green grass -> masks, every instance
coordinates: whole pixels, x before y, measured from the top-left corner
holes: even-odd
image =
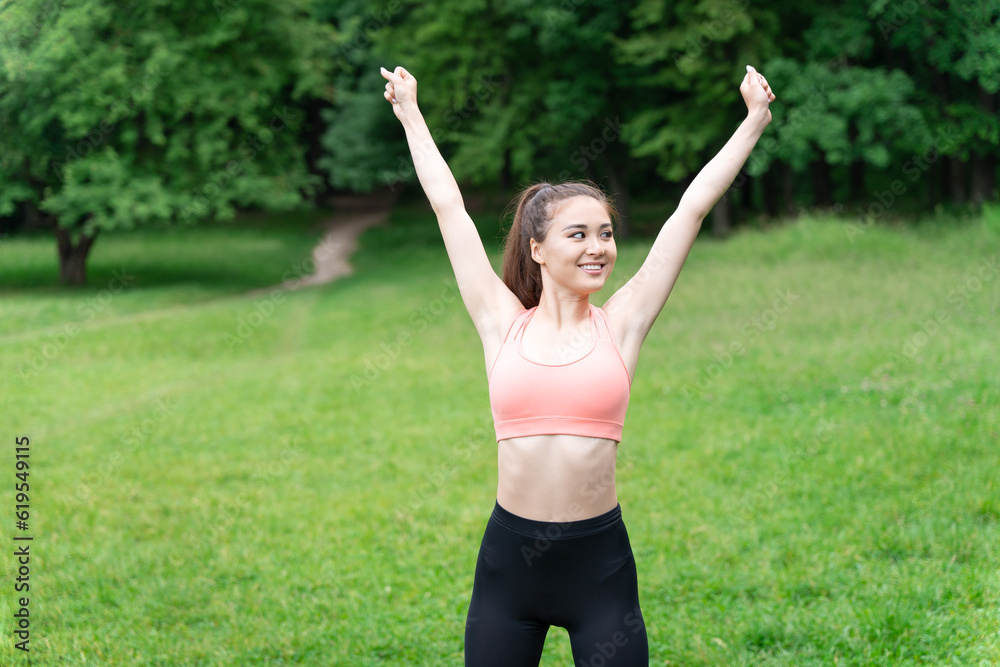
[[[352,260],[356,273],[329,286],[299,290],[278,301],[243,294],[273,284],[308,257],[318,212],[300,219],[101,237],[92,253],[89,288],[77,291],[57,287],[54,242],[46,237],[0,241],[0,360],[5,520],[0,525],[4,553],[13,553],[13,438],[31,437],[31,656],[34,665],[461,665],[464,626],[479,542],[495,497],[496,454],[481,343],[459,297],[436,224],[423,205],[398,209],[389,228],[370,228]],[[620,449],[618,491],[636,559],[653,665],[993,665],[1000,659],[1000,488],[1000,275],[994,274],[958,302],[953,292],[1000,250],[1000,212],[991,207],[981,220],[928,222],[911,228],[872,227],[849,242],[844,221],[816,216],[723,241],[699,240],[642,351]],[[14,564],[7,555],[0,606],[0,664],[22,664],[13,644]],[[652,241],[622,241],[612,283],[591,300],[599,305],[639,267]],[[542,665],[572,664],[566,631],[551,629]],[[497,269],[495,215],[478,215],[477,220]],[[124,289],[101,293],[121,266],[135,277]],[[770,310],[778,293],[790,298],[788,308]]]

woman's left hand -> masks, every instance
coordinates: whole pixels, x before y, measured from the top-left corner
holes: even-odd
[[[740,90],[748,109],[749,115],[760,114],[765,118],[768,124],[771,120],[771,113],[769,109],[769,103],[775,98],[766,79],[752,67],[748,65],[746,75],[740,86]]]

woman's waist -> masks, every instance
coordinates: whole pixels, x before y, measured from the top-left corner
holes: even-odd
[[[553,521],[533,519],[512,512],[502,505],[498,500],[495,504],[491,519],[508,529],[529,537],[540,537],[547,540],[568,539],[592,536],[622,524],[622,507],[616,503],[614,507],[606,512],[582,518],[571,518]]]
[[[617,504],[615,481],[617,442],[612,440],[579,436],[547,435],[508,439],[499,442],[498,469],[498,501],[501,506],[519,516],[542,521],[576,521],[601,515],[613,509]]]

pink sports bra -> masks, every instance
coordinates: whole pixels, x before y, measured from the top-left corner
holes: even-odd
[[[526,358],[522,344],[523,333],[537,307],[520,311],[509,326],[499,353],[488,377],[490,401],[495,425],[497,441],[514,437],[547,434],[568,434],[612,439],[620,443],[630,394],[631,380],[624,362],[613,338],[604,310],[589,303],[592,343],[591,349],[581,359],[563,364],[543,364]]]

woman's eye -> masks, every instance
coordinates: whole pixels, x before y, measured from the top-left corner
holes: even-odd
[[[606,236],[604,237],[606,238],[612,238],[613,234],[611,231],[607,231],[603,233],[608,235]],[[573,234],[572,233],[571,238],[575,237],[579,234],[583,234],[583,232],[577,232]]]

